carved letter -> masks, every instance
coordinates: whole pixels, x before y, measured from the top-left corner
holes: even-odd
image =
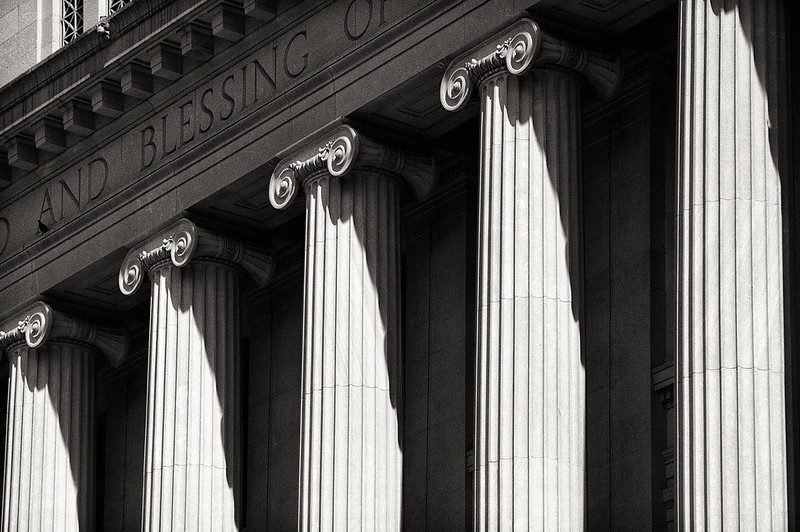
[[[242,75],[242,110],[246,109],[247,105],[248,105],[247,100],[247,70],[248,64],[241,67]]]
[[[181,127],[180,140],[182,145],[187,143],[193,140],[195,135],[194,124],[192,118],[194,114],[193,101],[188,101],[180,106],[180,117]],[[185,134],[187,129],[186,126],[192,126],[190,130],[191,132],[191,137],[186,138]],[[185,113],[186,108],[189,108],[189,113]]]
[[[0,217],[0,255],[4,252],[10,239],[10,225],[8,219],[4,217]]]
[[[102,157],[98,157],[89,163],[88,168],[88,190],[89,202],[99,197],[103,191],[108,177],[108,164]],[[95,169],[98,165],[102,170],[96,173]],[[95,186],[95,183],[99,183],[99,186]]]
[[[229,102],[229,108],[227,112],[220,115],[221,120],[227,120],[233,114],[235,106],[235,101],[232,94],[228,91],[227,86],[229,82],[234,81],[234,76],[231,74],[223,80],[222,85],[222,95],[225,100]]]
[[[306,31],[301,31],[296,34],[290,39],[284,52],[284,70],[288,77],[295,78],[301,75],[307,67],[308,59],[308,52],[300,56],[303,60],[302,65],[298,70],[290,70],[288,60],[289,54],[295,41],[302,36],[304,42],[302,43],[305,45],[307,38]]]
[[[177,144],[173,142],[173,146],[168,150],[166,145],[167,143],[168,130],[167,127],[167,121],[168,113],[165,113],[162,117],[162,158],[174,152],[177,148]]]
[[[77,197],[68,186],[65,180],[59,180],[59,184],[61,188],[60,199],[60,215],[59,219],[63,218],[65,214],[64,200],[65,194],[71,199],[77,209],[80,209],[81,205],[79,199],[81,195],[80,192],[81,186],[80,182],[81,172],[81,168],[78,171],[79,180],[78,178],[78,192]]]
[[[368,9],[366,22],[360,30],[357,25],[359,9],[353,10],[359,0],[351,0],[346,11],[345,16],[344,25],[346,34],[350,40],[357,40],[362,37],[369,27],[373,11],[372,0],[366,0]],[[355,16],[350,17],[352,12]],[[381,5],[381,12],[382,10],[382,3]]]
[[[45,214],[49,211],[51,220],[50,221],[51,224],[57,220],[53,209],[49,191],[49,189],[45,187],[44,193],[43,200],[40,212],[39,222],[45,223],[43,219]]]
[[[385,5],[387,2],[387,0],[379,0],[380,5],[380,9],[379,26],[384,24],[386,22],[385,13]]]
[[[144,170],[152,164],[156,155],[156,144],[153,142],[155,131],[152,126],[148,126],[141,130],[142,139],[141,166],[141,170]],[[152,150],[148,156],[148,147]],[[150,136],[146,141],[146,134]]]
[[[203,93],[200,99],[201,109],[208,117],[208,124],[204,128],[202,124],[199,125],[199,129],[201,133],[205,133],[211,128],[213,124],[214,116],[213,111],[209,107],[206,102],[206,98],[209,94],[213,96],[213,88],[207,88]]]
[[[265,80],[271,86],[273,93],[276,88],[276,56],[273,60],[273,69],[271,74],[262,66],[258,59],[254,59],[252,62],[255,68],[254,85],[254,102],[259,100],[259,78]],[[273,47],[273,52],[277,57],[277,49]]]

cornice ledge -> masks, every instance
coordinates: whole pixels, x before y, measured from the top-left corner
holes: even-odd
[[[270,179],[269,198],[273,208],[284,209],[293,203],[301,185],[307,187],[316,182],[316,177],[342,177],[353,171],[369,171],[389,175],[407,182],[418,199],[424,199],[433,188],[436,180],[436,166],[433,158],[427,155],[406,151],[374,140],[361,133],[350,124],[337,120],[299,143],[276,166]]]
[[[60,49],[16,77],[0,88],[0,112],[5,112],[27,96],[51,82],[78,63],[109,43],[110,39],[107,20],[103,20],[95,26],[81,35],[74,41]]]
[[[117,367],[124,361],[129,349],[129,335],[123,327],[112,327],[102,326],[88,320],[55,309],[43,301],[38,301],[25,311],[0,323],[0,351],[7,351],[13,346],[24,344],[31,348],[38,348],[46,342],[61,341],[83,345],[105,356],[111,366]]]
[[[127,4],[111,16],[106,19],[109,33],[114,37],[119,34],[126,32],[146,19],[154,15],[159,11],[176,0],[137,0]]]
[[[264,287],[272,276],[274,269],[274,259],[271,250],[223,236],[198,226],[189,219],[184,218],[152,237],[142,244],[130,250],[123,262],[119,274],[119,288],[124,295],[131,295],[139,288],[146,272],[152,272],[158,267],[169,264],[178,267],[182,267],[192,260],[204,260],[225,263],[238,269],[252,280],[257,287]]]
[[[88,29],[72,42],[58,50],[0,88],[0,112],[5,112],[28,95],[38,90],[72,68],[78,63],[86,59],[113,40],[129,31],[149,18],[155,16],[168,5],[173,3],[177,0],[137,0],[126,5],[112,16],[102,18],[96,26]]]
[[[443,107],[449,111],[456,111],[462,108],[470,98],[474,85],[479,85],[491,76],[506,71],[514,75],[520,75],[526,72],[533,66],[547,66],[563,68],[580,74],[596,94],[604,99],[614,94],[621,78],[621,64],[618,58],[582,48],[545,33],[536,22],[529,19],[522,19],[456,58],[446,69],[440,87],[440,99]]]

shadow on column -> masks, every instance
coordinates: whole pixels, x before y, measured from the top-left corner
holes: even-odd
[[[209,487],[203,485],[204,469],[209,470],[213,507],[223,512],[217,519],[227,528],[224,498],[231,497],[233,504],[233,518],[237,529],[242,527],[243,482],[241,457],[242,449],[241,405],[240,380],[241,376],[240,309],[240,286],[247,282],[246,276],[229,263],[198,259],[181,268],[174,268],[172,275],[178,275],[179,290],[173,285],[169,290],[170,302],[179,323],[183,315],[191,316],[193,332],[185,331],[177,334],[177,347],[184,350],[189,373],[185,378],[187,389],[186,407],[187,413],[186,442],[186,489],[190,489],[191,467],[197,467],[198,482],[197,519],[201,522],[204,510],[202,492]],[[210,464],[204,463],[204,446],[198,442],[198,464],[189,464],[191,439],[195,436],[189,430],[192,416],[200,416],[199,433],[207,430],[202,412],[194,413],[189,411],[193,403],[204,409],[207,398],[203,397],[204,382],[209,372],[213,381],[213,403],[212,418],[219,416],[219,432],[210,434]],[[225,463],[225,485],[222,493],[215,492],[216,454],[221,446]],[[187,499],[184,517],[189,524],[190,510],[195,507]],[[192,390],[192,371],[199,373],[193,377],[200,390]],[[176,446],[172,464],[178,465],[179,457]],[[202,360],[192,360],[198,351]],[[167,326],[180,328],[180,324],[171,324]],[[179,405],[176,395],[175,406],[176,412]],[[179,384],[175,395],[181,392]],[[200,395],[193,398],[192,392]],[[199,340],[200,346],[194,345]]]
[[[32,460],[42,459],[42,465],[37,469],[30,465],[29,483],[40,483],[41,500],[40,517],[45,518],[44,506],[49,503],[53,506],[52,524],[79,522],[81,527],[90,526],[94,521],[93,459],[94,441],[94,359],[95,353],[80,346],[51,342],[49,346],[25,349],[16,359],[23,382],[34,401],[30,414],[30,422],[37,422],[37,416],[41,416],[40,422],[45,426],[45,430],[58,430],[61,438],[53,442],[45,438],[38,444],[42,446],[40,456],[31,456]],[[68,459],[71,478],[59,478],[59,460]],[[44,392],[45,388],[49,401],[50,410],[33,397]],[[63,499],[63,515],[55,515],[59,509],[58,499]],[[50,486],[51,497],[44,494],[48,488],[48,479],[56,483]],[[37,470],[41,472],[41,479],[34,481],[34,475]],[[45,461],[49,454],[55,463],[49,464]],[[37,442],[31,441],[31,454],[36,447]],[[45,449],[46,445],[57,445],[52,450]],[[35,364],[30,364],[33,352],[36,360]],[[72,486],[60,484],[71,480]],[[17,515],[28,510],[20,508]],[[56,423],[58,428],[49,424]]]
[[[385,519],[388,527],[400,526],[402,515],[402,423],[400,406],[402,398],[400,323],[400,252],[398,209],[400,183],[393,178],[374,172],[355,170],[343,178],[330,178],[324,200],[328,202],[329,228],[334,227],[336,235],[325,235],[325,245],[336,245],[335,283],[348,282],[348,289],[336,288],[333,293],[349,292],[349,314],[346,319],[344,336],[352,345],[356,334],[355,343],[361,342],[361,365],[355,364],[349,347],[345,347],[349,374],[345,380],[353,387],[355,379],[361,378],[362,404],[354,407],[362,410],[362,444],[374,443],[376,477],[385,479],[384,493],[380,493],[381,485],[375,484],[375,503],[386,505],[386,515],[379,515],[379,508],[374,508],[376,524]],[[375,387],[375,422],[373,428],[367,423],[368,389]],[[340,337],[337,329],[336,356],[339,360]],[[342,318],[336,316],[336,327],[342,326]],[[378,458],[377,453],[385,453],[385,458]],[[361,508],[363,516],[370,508]],[[376,471],[382,464],[386,471]],[[342,381],[336,376],[337,385]],[[394,516],[396,523],[389,522]],[[362,446],[362,457],[366,454]]]
[[[767,344],[762,346],[754,345],[754,355],[757,362],[759,357],[758,348],[764,348],[761,358],[766,360],[769,373],[780,371],[784,402],[776,405],[774,394],[761,398],[756,387],[756,402],[769,401],[769,408],[784,408],[781,428],[774,426],[775,420],[770,420],[770,438],[777,436],[785,439],[769,452],[773,489],[780,489],[775,482],[782,484],[789,496],[780,506],[787,505],[789,529],[793,529],[800,507],[800,498],[792,497],[800,470],[800,425],[797,421],[797,414],[800,410],[800,365],[793,361],[791,354],[798,342],[800,299],[797,288],[798,259],[796,254],[797,218],[795,211],[798,200],[790,163],[789,138],[791,125],[789,121],[790,103],[790,69],[796,72],[795,64],[789,65],[786,58],[798,56],[788,54],[788,19],[797,18],[797,3],[777,0],[710,0],[711,11],[724,23],[734,18],[736,35],[748,49],[749,65],[736,64],[737,80],[735,91],[740,90],[738,75],[743,72],[749,79],[750,106],[765,100],[766,106],[760,117],[752,108],[740,110],[750,115],[749,131],[744,131],[745,149],[751,148],[753,167],[761,161],[763,151],[763,168],[743,168],[753,180],[749,193],[753,201],[764,201],[766,214],[764,233],[757,236],[753,227],[753,242],[765,239],[766,259],[770,264],[771,244],[782,247],[782,308],[774,308],[777,302],[769,301],[769,296],[776,287],[767,279]],[[781,202],[777,221],[771,221],[769,209],[775,200]],[[758,145],[756,132],[766,133],[768,145],[765,150]],[[760,186],[765,187],[764,200],[755,197]],[[722,98],[721,107],[732,104],[734,98]],[[736,164],[737,182],[741,171],[735,157],[730,163]],[[776,242],[770,241],[774,231],[782,236]],[[772,508],[776,508],[775,498],[784,496],[773,492]],[[738,116],[739,106],[728,111]],[[774,197],[770,197],[770,189],[776,190]],[[764,184],[758,183],[755,179],[764,179]]]
[[[710,392],[694,391],[707,402],[706,411],[722,409],[722,434],[732,434],[738,444],[726,459],[723,450],[721,484],[722,501],[706,502],[721,505],[723,518],[727,517],[730,505],[754,509],[760,520],[764,515],[785,523],[783,512],[794,513],[795,502],[786,500],[786,493],[793,494],[792,461],[797,457],[785,425],[792,427],[795,439],[798,434],[790,405],[797,407],[797,370],[792,368],[792,341],[797,339],[797,322],[791,310],[798,308],[793,279],[797,261],[794,254],[794,188],[788,165],[786,30],[784,12],[789,3],[773,0],[712,0],[688,4],[683,8],[706,7],[706,15],[692,17],[696,24],[705,19],[707,36],[719,31],[720,50],[706,49],[706,62],[719,64],[720,77],[709,80],[719,89],[719,120],[710,120],[702,130],[692,125],[693,142],[699,144],[704,134],[720,144],[719,168],[704,167],[701,175],[691,174],[691,180],[718,180],[719,193],[703,190],[703,201],[726,203],[736,222],[728,222],[728,233],[735,236],[736,264],[720,264],[720,287],[710,287],[725,295],[725,280],[735,279],[736,309],[720,308],[721,315],[734,321],[736,353],[736,390],[727,394],[738,399],[732,408],[719,407]],[[725,412],[739,420],[739,429],[726,429]],[[693,101],[683,102],[683,113],[688,113]],[[726,352],[722,353],[722,371],[734,369],[725,367]],[[684,28],[688,39],[698,28]],[[755,397],[743,397],[750,388]],[[710,110],[694,110],[695,116]],[[722,403],[727,398],[723,384]],[[721,476],[714,470],[707,475]],[[701,101],[715,99],[712,94]],[[727,222],[721,215],[720,226]],[[706,463],[692,466],[706,468]]]

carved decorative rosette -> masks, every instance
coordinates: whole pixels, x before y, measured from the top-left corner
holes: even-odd
[[[300,148],[281,160],[272,174],[269,189],[270,203],[277,209],[283,209],[292,204],[300,187],[311,187],[318,179],[343,176],[353,171],[374,172],[392,176],[408,183],[418,199],[424,198],[433,188],[435,181],[435,164],[431,157],[401,150],[376,141],[362,134],[349,125],[336,122],[313,137]]]
[[[37,348],[46,342],[61,341],[82,344],[104,355],[112,366],[118,366],[124,359],[129,349],[129,338],[124,328],[100,326],[90,321],[54,309],[46,303],[39,301],[16,317],[8,319],[0,325],[0,350],[9,350],[13,345],[25,343],[29,348]]]
[[[514,75],[520,75],[526,72],[533,66],[565,68],[581,75],[599,97],[606,98],[614,94],[621,76],[621,65],[617,58],[588,50],[554,37],[542,31],[537,23],[528,19],[523,19],[508,28],[500,32],[454,60],[445,71],[440,88],[440,101],[447,111],[458,111],[469,101],[474,85],[479,85],[493,75],[506,71]]]
[[[141,245],[131,249],[122,264],[119,275],[119,286],[123,294],[131,295],[138,289],[146,272],[152,272],[161,266],[170,264],[176,267],[183,267],[191,260],[201,260],[226,263],[239,270],[250,278],[256,286],[264,286],[271,277],[274,267],[274,261],[270,251],[261,247],[223,236],[198,226],[185,217]]]

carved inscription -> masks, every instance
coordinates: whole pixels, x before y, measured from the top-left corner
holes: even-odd
[[[309,62],[308,39],[306,30],[295,31],[285,42],[263,48],[246,61],[217,78],[211,85],[195,92],[188,98],[168,109],[139,129],[140,146],[138,170],[143,172],[176,153],[182,151],[203,140],[209,133],[227,125],[231,120],[243,115],[261,103],[270,101],[275,97],[280,85],[284,86],[305,73]]]
[[[108,179],[108,164],[103,157],[98,157],[85,164],[51,181],[43,190],[37,228],[40,233],[46,232],[55,223],[79,212],[102,194]]]
[[[0,261],[26,248],[39,237],[141,179],[208,140],[265,105],[287,106],[292,104],[279,98],[350,51],[375,37],[391,25],[387,23],[407,16],[428,3],[421,0],[410,0],[401,4],[383,0],[338,0],[328,10],[316,12],[245,56],[239,61],[171,103],[70,167],[60,169],[43,178],[40,184],[0,206]]]
[[[386,5],[389,0],[356,0],[350,0],[344,16],[344,31],[348,38],[353,41],[361,39],[373,23],[373,16],[375,13],[375,3],[377,6],[377,25],[383,25],[386,21]]]

